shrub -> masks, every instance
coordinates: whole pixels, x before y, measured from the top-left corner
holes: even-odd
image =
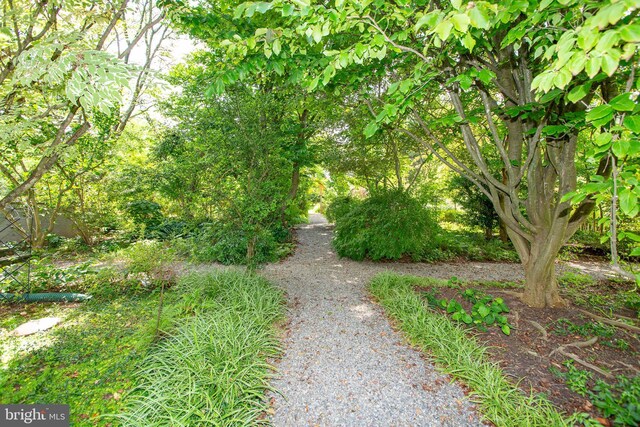
[[[126,211],[137,226],[143,225],[147,228],[152,228],[161,223],[163,217],[161,211],[161,206],[155,202],[144,200],[136,200],[126,205]]]
[[[203,263],[218,262],[226,265],[239,264],[247,264],[248,233],[225,224],[205,224],[201,230],[190,237],[174,239],[171,244],[175,252],[196,262]],[[275,261],[288,253],[290,233],[286,227],[277,226],[259,232],[256,237],[255,253],[252,262],[258,264]]]
[[[407,254],[417,261],[433,248],[431,235],[437,231],[438,227],[427,210],[414,198],[402,191],[389,191],[374,195],[350,208],[346,214],[340,215],[351,202],[344,201],[335,207],[333,214],[337,214],[334,243],[337,252],[340,256],[358,260],[368,257],[373,260],[388,259],[398,259]]]
[[[359,201],[355,199],[350,196],[344,196],[342,197],[338,197],[332,201],[330,205],[326,209],[325,213],[326,217],[329,222],[334,223],[339,219],[342,218],[350,212],[354,208],[359,205]]]

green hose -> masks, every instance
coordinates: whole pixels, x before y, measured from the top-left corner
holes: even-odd
[[[6,300],[12,302],[22,302],[26,303],[35,302],[71,302],[84,301],[90,299],[90,295],[75,293],[26,293],[21,295],[8,293],[0,293],[0,300]]]

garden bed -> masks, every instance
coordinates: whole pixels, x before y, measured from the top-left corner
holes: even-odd
[[[618,382],[618,376],[632,378],[640,374],[640,337],[636,331],[613,325],[593,317],[608,318],[638,326],[638,322],[626,320],[638,315],[631,307],[635,300],[624,305],[623,291],[631,287],[616,282],[585,280],[581,283],[566,284],[563,294],[570,304],[567,308],[551,309],[534,309],[523,304],[515,294],[522,289],[516,284],[507,284],[503,287],[486,286],[480,283],[463,284],[449,281],[448,286],[425,286],[417,284],[414,290],[433,306],[433,298],[459,301],[467,313],[471,313],[473,304],[461,295],[463,289],[472,289],[479,295],[489,295],[502,300],[509,310],[505,315],[510,326],[509,335],[493,325],[486,326],[484,331],[474,328],[468,333],[475,335],[480,343],[486,346],[491,360],[498,362],[503,371],[517,382],[522,390],[543,394],[565,414],[587,413],[605,425],[612,425],[616,416],[606,411],[616,411],[609,402],[595,402],[587,389],[592,389],[599,379],[612,386]],[[628,393],[640,393],[635,387],[625,384]],[[568,275],[573,282],[578,281],[579,275]],[[619,415],[617,425],[633,425],[621,423]],[[593,369],[601,369],[601,374]]]

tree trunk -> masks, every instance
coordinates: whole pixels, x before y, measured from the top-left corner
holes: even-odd
[[[492,227],[485,227],[484,232],[485,241],[486,240],[491,240],[493,237],[493,231]]]
[[[498,220],[499,224],[499,234],[500,240],[504,243],[508,243],[509,239],[505,223],[501,220],[500,219]]]
[[[257,236],[252,236],[248,241],[247,252],[246,256],[248,265],[249,264],[251,264],[254,257],[255,257],[255,252]]]
[[[566,306],[566,302],[561,298],[555,273],[555,255],[537,258],[533,257],[524,265],[525,273],[526,286],[523,294],[522,301],[529,306],[537,308],[552,307],[562,307]]]

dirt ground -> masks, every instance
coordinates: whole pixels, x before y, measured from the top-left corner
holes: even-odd
[[[512,376],[524,391],[543,393],[563,411],[569,414],[576,412],[587,412],[607,426],[608,422],[586,398],[570,390],[563,379],[556,373],[568,371],[563,363],[570,359],[568,353],[615,376],[619,375],[634,376],[640,374],[640,335],[634,331],[602,323],[585,312],[602,316],[595,307],[585,308],[576,305],[569,295],[563,295],[570,303],[569,307],[556,309],[534,309],[523,304],[515,294],[521,289],[476,287],[472,285],[468,287],[504,300],[510,311],[507,317],[513,327],[510,336],[505,335],[498,327],[490,327],[485,333],[474,328],[471,333],[489,348],[490,357],[499,364],[506,374]],[[456,298],[470,314],[472,304],[461,297],[459,288],[417,288],[424,296],[429,291],[438,298]],[[620,284],[601,279],[588,290],[593,293],[611,292],[611,286],[620,291]],[[635,317],[636,313],[629,309],[619,308],[609,313],[616,317]],[[574,361],[574,365],[579,369],[591,372],[594,379],[598,378],[610,382],[614,381]],[[569,344],[589,342],[595,338],[595,342],[580,348]]]

